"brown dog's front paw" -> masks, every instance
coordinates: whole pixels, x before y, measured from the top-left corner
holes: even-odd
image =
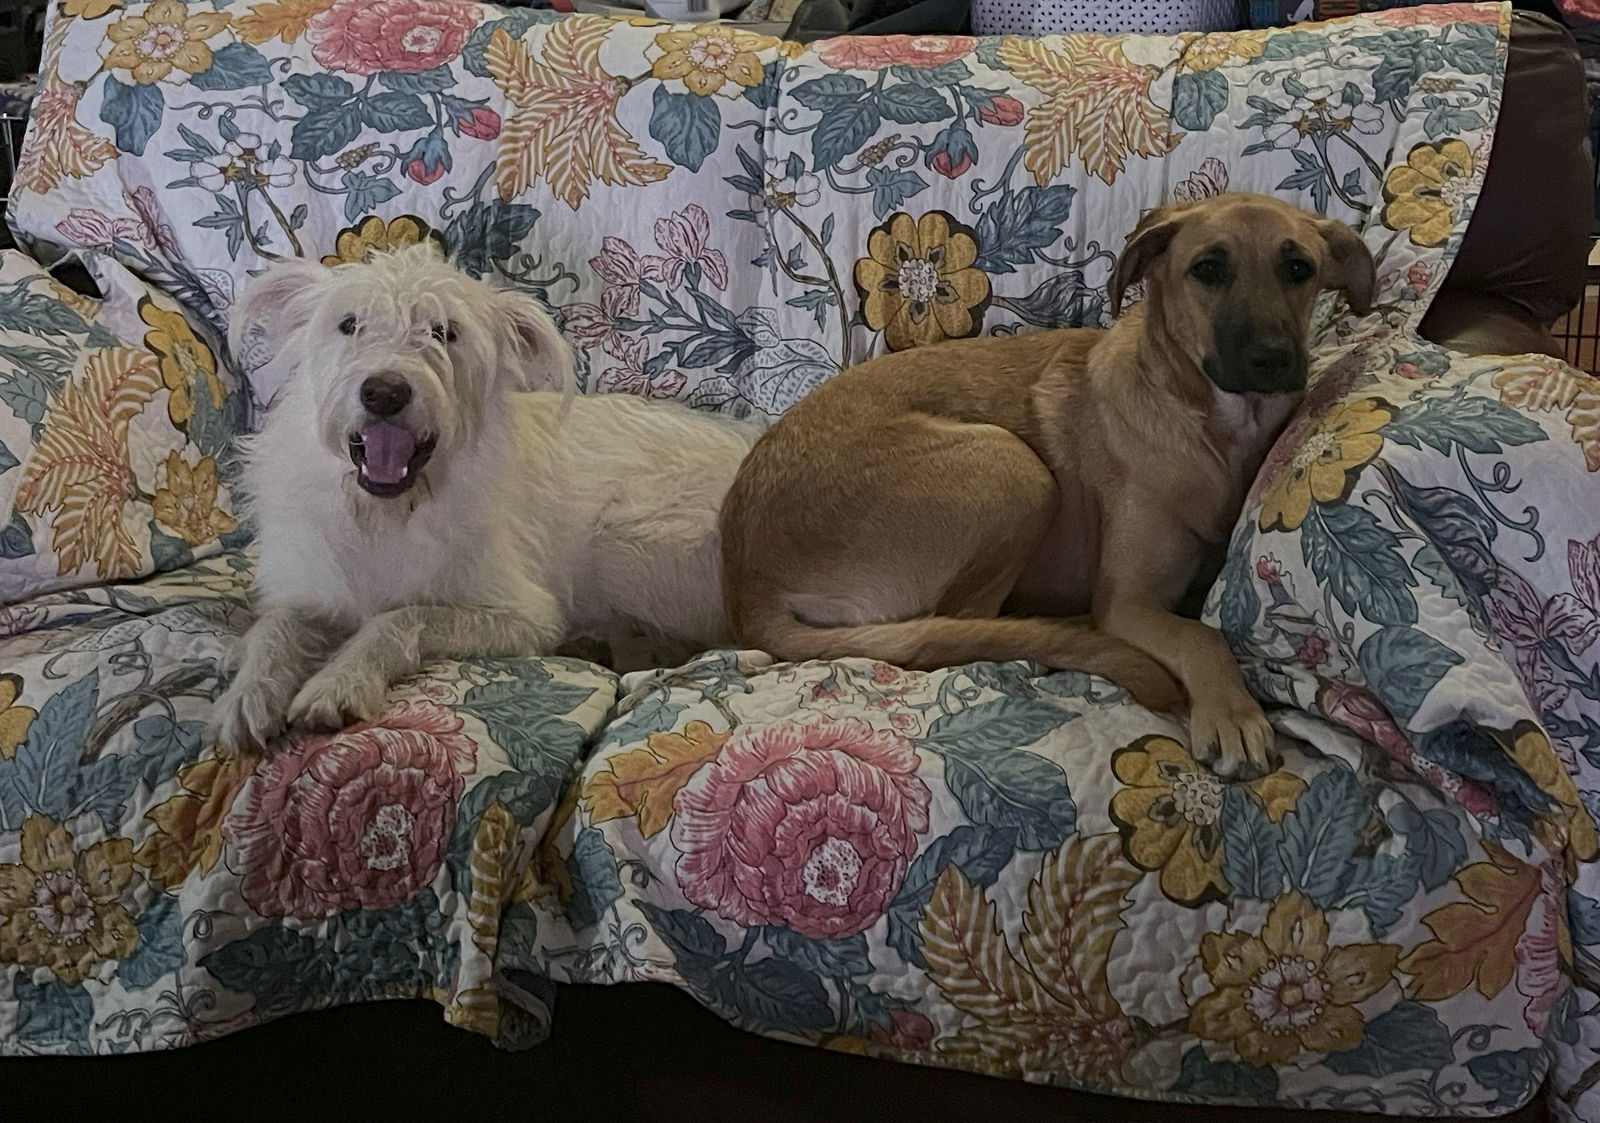
[[[1189,725],[1191,751],[1198,761],[1210,765],[1219,776],[1244,779],[1263,775],[1270,770],[1269,755],[1275,739],[1274,730],[1258,703],[1247,695],[1231,698],[1196,701],[1192,707]]]

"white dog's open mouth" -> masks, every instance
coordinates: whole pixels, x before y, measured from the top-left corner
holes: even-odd
[[[369,493],[379,497],[393,497],[401,494],[410,488],[434,451],[437,438],[433,435],[421,436],[401,426],[388,422],[376,422],[348,435],[348,447],[350,458],[357,468],[357,483]]]

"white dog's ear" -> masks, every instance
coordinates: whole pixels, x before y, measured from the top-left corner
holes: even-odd
[[[568,394],[574,390],[574,355],[552,319],[537,300],[524,292],[502,291],[497,296],[499,319],[508,333],[510,346],[506,349],[505,372],[511,385],[520,390],[553,390]]]
[[[248,370],[270,362],[290,325],[304,321],[304,305],[319,282],[327,276],[328,268],[315,262],[298,259],[288,259],[270,263],[266,270],[248,282],[242,294],[229,311],[228,338],[230,350],[237,364]]]

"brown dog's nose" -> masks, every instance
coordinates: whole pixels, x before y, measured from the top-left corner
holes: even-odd
[[[1246,362],[1254,374],[1268,376],[1286,372],[1294,366],[1295,352],[1292,346],[1278,343],[1264,342],[1250,347],[1246,353]]]
[[[398,377],[374,376],[366,379],[360,386],[359,397],[362,406],[372,414],[381,418],[391,417],[403,410],[412,398],[412,390],[408,383]]]

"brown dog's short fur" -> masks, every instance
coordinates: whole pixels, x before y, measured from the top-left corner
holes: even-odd
[[[1153,212],[1131,235],[1110,285],[1114,312],[1128,286],[1142,279],[1147,300],[1107,330],[1075,329],[953,342],[878,358],[829,381],[800,403],[755,444],[725,502],[722,525],[728,603],[737,638],[788,660],[864,656],[920,669],[1011,657],[1104,674],[1153,709],[1173,709],[1189,695],[1192,748],[1227,771],[1264,766],[1273,733],[1218,632],[1172,612],[1204,558],[1223,548],[1251,480],[1305,385],[1309,323],[1317,290],[1339,288],[1357,313],[1369,308],[1375,283],[1372,256],[1349,228],[1263,196],[1236,194]]]

